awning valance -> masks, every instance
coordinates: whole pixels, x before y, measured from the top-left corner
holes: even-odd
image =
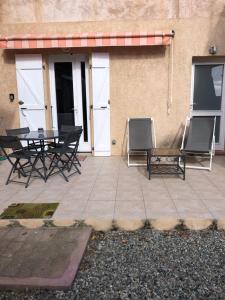
[[[7,49],[22,49],[45,48],[61,48],[84,47],[103,47],[126,46],[146,46],[169,45],[171,42],[171,40],[174,35],[174,31],[167,32],[157,31],[153,33],[147,32],[136,32],[114,33],[84,33],[71,35],[39,35],[35,34],[10,36],[0,36],[0,48]]]

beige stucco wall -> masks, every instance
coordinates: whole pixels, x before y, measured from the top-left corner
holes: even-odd
[[[122,0],[50,0],[0,0],[0,21],[7,24],[22,23],[76,22],[115,20],[141,20],[164,19],[186,18],[195,17],[209,17],[224,14],[224,0]]]
[[[14,61],[14,57],[10,56],[9,56],[2,51],[1,50],[0,61],[0,132],[2,132],[4,127],[5,128],[13,128],[17,126],[18,124],[18,105],[16,101],[12,102],[11,104],[8,98],[8,94],[12,92],[12,93],[16,92],[15,69]]]
[[[142,116],[152,116],[155,120],[158,145],[174,145],[178,142],[185,118],[189,111],[191,87],[191,69],[193,57],[204,57],[205,59],[225,61],[225,5],[224,1],[205,1],[173,0],[147,1],[142,0],[132,1],[84,1],[73,1],[74,6],[70,6],[71,1],[11,0],[0,0],[0,34],[9,35],[19,33],[66,33],[104,31],[127,31],[169,29],[175,29],[173,64],[174,71],[172,81],[172,102],[169,114],[167,107],[169,99],[169,81],[171,77],[170,67],[171,69],[170,47],[154,47],[110,48],[100,50],[110,52],[110,89],[111,111],[111,139],[116,139],[117,143],[112,149],[112,154],[121,154],[123,145],[127,117]],[[0,117],[5,118],[2,127],[15,127],[19,125],[18,116],[18,102],[9,103],[8,94],[13,92],[17,95],[14,58],[15,51],[0,50]],[[29,53],[33,52],[42,53],[46,64],[50,53],[63,53],[62,50],[47,50],[23,51],[23,53]],[[45,85],[45,101],[49,104],[48,73],[47,63],[44,71]],[[208,49],[211,44],[216,44],[218,49],[216,57],[208,57]],[[50,112],[47,111],[48,124],[50,124]],[[72,52],[83,52],[83,49],[72,50]],[[97,49],[86,49],[89,54]],[[21,2],[25,3],[23,12],[21,6]]]

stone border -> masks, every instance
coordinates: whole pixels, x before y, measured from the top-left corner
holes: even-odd
[[[157,230],[172,230],[181,225],[190,230],[203,230],[209,228],[215,224],[219,230],[225,230],[225,219],[218,219],[218,220],[203,218],[189,218],[181,219],[169,217],[162,217],[149,219],[127,218],[116,219],[116,220],[105,218],[98,217],[94,217],[83,220],[67,219],[28,219],[6,220],[0,220],[0,227],[11,226],[20,226],[28,228],[38,228],[43,226],[48,227],[48,226],[65,227],[73,227],[82,224],[89,226],[92,226],[93,229],[97,231],[108,231],[112,229],[119,229],[129,231],[134,231],[144,227],[146,225]]]

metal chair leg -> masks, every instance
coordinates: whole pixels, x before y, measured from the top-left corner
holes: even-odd
[[[64,164],[62,168],[59,166],[59,162],[63,161],[62,160],[60,155],[59,157],[56,153],[55,157],[56,155],[57,159],[56,161],[53,161],[54,165],[53,165],[51,170],[48,175],[47,178],[52,175],[54,170],[57,168],[67,182],[69,181],[65,174],[64,173],[62,169],[66,167],[65,166]]]
[[[11,176],[14,172],[14,171],[18,169],[16,167],[19,161],[19,158],[17,158],[14,164],[12,162],[12,167],[7,179],[6,183],[5,183],[7,186],[10,181]]]
[[[33,172],[36,168],[35,167],[39,158],[39,156],[37,156],[34,161],[32,165],[32,168],[29,174],[25,187],[26,189],[28,187],[31,176]]]
[[[70,157],[67,153],[66,156],[68,159],[67,164],[69,165],[70,162],[69,170],[68,171],[70,172],[72,168],[72,166],[74,166],[78,173],[81,174],[80,170],[79,169],[76,164],[73,160],[74,156],[72,153]]]
[[[59,171],[67,182],[69,181],[65,174],[64,175],[63,168],[65,168],[63,165],[62,169],[59,165],[60,160],[61,162],[61,157],[59,156],[58,160],[56,162],[56,169],[57,167]]]

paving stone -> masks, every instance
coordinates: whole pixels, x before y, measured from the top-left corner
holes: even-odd
[[[10,229],[6,227],[7,228],[1,228],[0,226],[0,241],[4,236]]]
[[[85,219],[85,224],[88,225],[92,226],[96,231],[106,231],[111,230],[113,221],[111,220],[113,219],[101,218],[97,217],[99,218],[89,218]]]
[[[8,226],[10,223],[10,221],[8,220],[2,220],[4,219],[0,220],[0,228]]]
[[[22,242],[26,240],[31,232],[25,228],[21,227],[14,227],[12,231],[10,228],[5,229],[6,233],[4,237],[5,240],[12,241]]]
[[[120,229],[130,231],[134,231],[139,229],[143,227],[145,222],[145,220],[141,219],[124,218],[122,219],[116,219],[115,222],[116,226]]]
[[[25,240],[18,242],[24,229],[12,227],[3,235],[0,245],[0,257],[1,261],[0,268],[0,287],[32,287],[61,288],[59,289],[69,288],[77,271],[91,233],[91,227],[73,228],[49,228],[27,229],[28,233]]]
[[[62,219],[56,219],[53,221],[55,226],[62,227],[68,227],[72,226],[75,222],[73,219],[65,219],[65,217]]]
[[[217,225],[218,229],[223,230],[225,230],[225,218],[223,219],[218,219],[217,221]]]
[[[184,223],[188,229],[193,230],[200,230],[207,229],[211,224],[212,226],[213,219],[201,218],[186,218],[184,221]]]
[[[159,217],[161,218],[154,219],[150,219],[149,221],[153,228],[159,230],[171,230],[175,228],[175,226],[179,224],[180,223],[179,219],[170,217]]]
[[[4,257],[5,253],[7,253],[8,246],[10,242],[10,241],[6,239],[3,237],[2,239],[1,237],[0,250],[0,255],[1,259],[3,255]]]
[[[21,225],[27,228],[28,228],[32,229],[41,227],[44,224],[43,219],[20,219],[19,222]]]

